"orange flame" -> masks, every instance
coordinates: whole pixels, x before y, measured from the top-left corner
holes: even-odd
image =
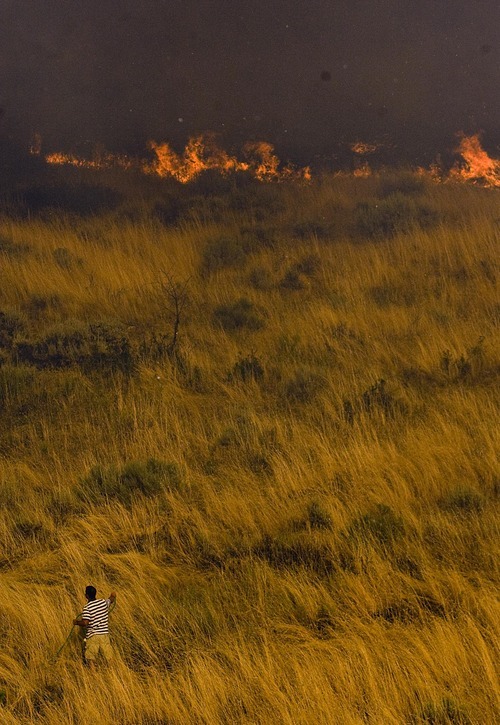
[[[249,165],[238,161],[235,157],[231,157],[224,151],[218,148],[212,138],[200,136],[189,140],[182,155],[176,153],[167,142],[159,144],[154,141],[150,141],[148,146],[154,153],[156,157],[152,164],[146,164],[143,168],[146,173],[154,173],[162,177],[171,176],[183,183],[187,183],[191,181],[203,171],[214,169],[226,174],[232,171],[248,171]]]
[[[45,161],[50,164],[59,165],[68,165],[81,168],[98,169],[120,168],[127,169],[132,168],[138,164],[128,157],[123,155],[118,155],[106,153],[97,155],[93,159],[88,159],[72,154],[65,154],[60,152],[56,152],[45,156]]]
[[[311,179],[311,174],[310,167],[305,167],[300,169],[296,169],[290,165],[280,168],[280,161],[274,152],[274,148],[270,143],[264,142],[248,142],[244,148],[244,152],[249,161],[249,166],[256,178],[262,181],[274,181],[296,179],[302,179],[308,181]]]
[[[247,143],[243,150],[248,161],[241,161],[219,148],[212,136],[198,136],[189,140],[182,154],[176,153],[167,142],[159,143],[150,140],[148,147],[154,154],[154,160],[141,160],[107,153],[97,154],[91,160],[73,154],[53,153],[45,156],[46,162],[50,164],[75,166],[81,168],[97,169],[120,168],[126,169],[139,168],[143,173],[156,175],[163,178],[172,177],[182,183],[188,183],[204,171],[215,170],[223,174],[239,171],[247,171],[260,181],[281,181],[295,179],[310,180],[311,176],[309,167],[297,169],[289,165],[282,166],[279,158],[275,155],[273,145],[264,142]]]
[[[188,183],[206,170],[215,170],[222,174],[241,171],[247,172],[262,182],[278,182],[288,180],[310,181],[311,177],[310,167],[297,168],[289,164],[282,165],[271,144],[266,142],[249,142],[243,148],[243,161],[229,154],[217,145],[212,135],[192,137],[181,154],[176,153],[167,142],[159,143],[150,140],[148,147],[153,154],[153,159],[141,159],[99,151],[90,159],[73,154],[53,153],[45,156],[45,161],[50,164],[65,165],[91,169],[136,169],[146,174],[173,178],[182,183]],[[469,182],[495,188],[500,188],[500,160],[490,157],[481,145],[479,134],[469,136],[462,135],[457,151],[464,161],[455,164],[448,174],[438,161],[428,169],[418,168],[417,173],[424,175],[436,182]],[[352,174],[356,177],[368,177],[373,173],[368,163],[363,157],[380,149],[379,145],[356,141],[349,146],[357,156]],[[42,140],[40,134],[34,134],[30,148],[32,155],[41,155]]]
[[[364,163],[353,170],[353,176],[357,178],[366,178],[372,175],[372,170],[368,163]]]
[[[460,153],[465,163],[462,165],[455,165],[450,172],[450,179],[457,181],[479,183],[489,187],[500,187],[500,160],[491,158],[485,150],[481,146],[479,134],[475,134],[471,136],[462,136],[457,152]]]

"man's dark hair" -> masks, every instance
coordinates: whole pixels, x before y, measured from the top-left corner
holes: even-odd
[[[86,598],[90,600],[95,600],[96,596],[96,588],[90,585],[86,587],[85,594]]]

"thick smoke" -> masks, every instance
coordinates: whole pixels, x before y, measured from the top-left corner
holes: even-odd
[[[455,133],[483,131],[488,145],[500,144],[500,54],[497,37],[500,15],[498,0],[442,0],[372,0],[286,0],[282,2],[232,0],[85,0],[2,0],[0,32],[0,131],[5,139],[26,144],[36,130],[42,135],[45,150],[68,149],[84,152],[99,143],[112,150],[140,151],[152,137],[181,147],[189,136],[208,130],[220,134],[224,146],[238,145],[251,139],[263,139],[275,144],[279,152],[304,163],[321,156],[336,158],[356,139],[383,142],[393,159],[426,161],[456,144]]]

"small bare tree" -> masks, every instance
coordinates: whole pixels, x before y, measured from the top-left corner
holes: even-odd
[[[167,310],[172,321],[172,333],[169,341],[166,346],[166,350],[169,357],[173,357],[175,355],[182,315],[185,310],[189,300],[188,291],[189,278],[182,282],[176,282],[169,273],[163,271],[164,277],[162,284],[162,291],[168,302]]]

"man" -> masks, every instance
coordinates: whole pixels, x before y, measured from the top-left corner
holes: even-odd
[[[115,592],[111,592],[108,599],[96,599],[96,588],[90,585],[86,587],[85,594],[87,600],[87,604],[84,608],[80,617],[74,620],[74,625],[86,628],[86,634],[84,652],[84,659],[86,663],[93,665],[100,651],[107,661],[113,659],[114,653],[110,643],[109,634],[109,614],[111,605],[115,604],[116,596]]]

